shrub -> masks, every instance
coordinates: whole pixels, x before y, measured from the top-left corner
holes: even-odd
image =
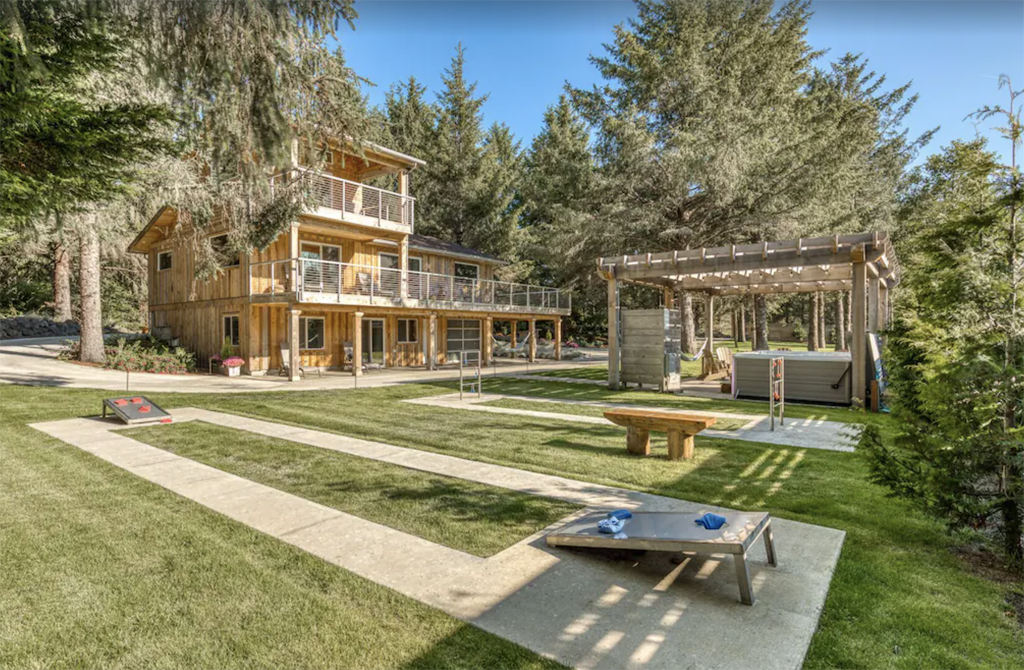
[[[191,371],[194,367],[194,355],[181,347],[172,347],[152,337],[141,339],[118,338],[115,345],[106,344],[105,349],[105,368],[133,372],[150,372],[166,374],[181,374]],[[80,343],[76,341],[68,341],[58,356],[63,360],[80,360]]]
[[[796,321],[793,325],[793,337],[798,341],[803,341],[807,339],[808,335],[807,329],[801,321]]]

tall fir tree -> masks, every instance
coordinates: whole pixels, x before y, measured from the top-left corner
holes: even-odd
[[[488,130],[483,138],[478,192],[474,200],[470,214],[473,218],[473,224],[465,237],[467,245],[502,258],[517,261],[524,253],[526,234],[521,225],[522,201],[520,190],[524,174],[524,157],[520,142],[516,140],[507,125],[495,123]],[[530,271],[530,265],[514,264],[501,270],[505,279],[521,279]]]

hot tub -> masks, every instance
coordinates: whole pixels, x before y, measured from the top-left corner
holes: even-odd
[[[851,355],[846,352],[762,351],[735,354],[732,375],[733,397],[768,400],[769,394],[769,360],[780,356],[784,361],[785,401],[841,405],[850,405],[852,400]]]

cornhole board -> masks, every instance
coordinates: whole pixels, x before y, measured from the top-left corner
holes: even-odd
[[[134,425],[153,422],[170,423],[172,419],[171,415],[153,402],[143,396],[134,396],[117,397],[103,400],[103,417],[107,418],[108,410],[128,425]]]
[[[747,551],[763,535],[769,565],[777,566],[770,513],[725,512],[718,515],[726,518],[726,524],[716,530],[705,529],[695,521],[704,514],[668,512],[634,512],[632,518],[626,520],[622,531],[614,535],[599,533],[597,523],[608,515],[605,511],[586,515],[548,534],[546,539],[549,546],[638,550],[732,555],[739,584],[740,601],[750,606],[755,603],[747,560]]]

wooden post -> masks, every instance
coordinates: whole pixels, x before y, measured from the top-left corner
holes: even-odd
[[[408,298],[409,292],[409,276],[408,272],[409,258],[409,247],[408,236],[403,236],[400,242],[399,249],[400,279],[400,298],[404,299]]]
[[[888,290],[883,282],[879,282],[876,323],[879,331],[885,330],[888,326],[888,300],[889,302]]]
[[[493,339],[493,317],[487,316],[484,320],[484,326],[482,336],[482,358],[483,364],[488,364],[492,361]]]
[[[667,287],[663,289],[663,305],[665,309],[671,310],[673,305],[673,290]]]
[[[362,362],[363,358],[362,345],[362,322],[364,313],[356,311],[353,315],[353,359],[352,372],[353,376],[362,376]]]
[[[868,279],[867,306],[867,331],[873,333],[877,333],[879,329],[878,327],[879,301],[879,289],[880,283],[877,277],[872,277]]]
[[[537,340],[536,319],[532,317],[529,321],[529,331],[528,354],[528,361],[532,363],[536,360]]]
[[[409,195],[409,175],[407,170],[400,170],[398,173],[398,192],[402,195]]]
[[[562,326],[561,317],[556,317],[554,320],[555,358],[556,362],[562,360]]]
[[[437,332],[437,317],[435,313],[430,313],[428,320],[427,347],[427,368],[430,370],[436,370],[437,354],[436,340]]]
[[[855,402],[864,405],[866,388],[866,292],[866,269],[863,245],[859,245],[855,249],[855,260],[857,256],[856,251],[860,251],[859,256],[860,260],[856,260],[852,263],[853,275],[852,302],[851,306],[852,318],[852,342],[850,343],[853,387],[852,394]]]
[[[650,435],[648,430],[631,426],[627,427],[627,452],[631,454],[646,456],[650,455]]]
[[[289,369],[289,381],[297,381],[300,379],[299,370],[301,364],[300,345],[300,336],[299,329],[301,310],[292,308],[288,310],[288,331],[290,362]]]
[[[609,368],[609,388],[618,390],[619,386],[619,313],[617,280],[613,277],[607,278],[608,298],[607,305]]]
[[[299,253],[299,238],[298,236],[299,228],[297,224],[293,224],[289,232],[289,240],[288,253],[291,282],[291,291],[298,294],[301,288],[299,280],[299,265],[298,261]]]
[[[517,320],[511,320],[510,341],[511,347],[514,349],[517,345]]]
[[[257,362],[260,342],[263,336],[260,330],[259,307],[255,305],[250,305],[248,317],[246,344],[243,353],[249,375],[253,375],[254,371],[262,368],[262,361]]]
[[[835,345],[836,351],[847,351],[846,330],[846,321],[844,305],[846,291],[841,291],[836,294],[835,311],[836,332]]]
[[[693,459],[694,441],[693,435],[688,435],[678,430],[668,431],[668,452],[669,460],[678,460],[682,459],[686,460]]]

